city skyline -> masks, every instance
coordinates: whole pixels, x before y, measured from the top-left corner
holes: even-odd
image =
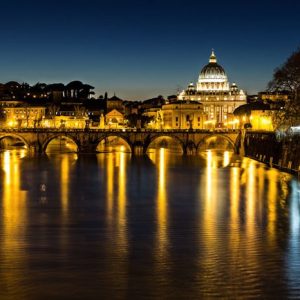
[[[160,95],[168,96],[185,88],[189,82],[196,82],[200,71],[207,62],[212,48],[214,48],[219,62],[224,68],[231,82],[237,82],[238,86],[250,95],[266,88],[268,82],[272,77],[274,69],[284,63],[286,59],[299,45],[298,32],[300,28],[300,22],[298,18],[299,4],[295,1],[286,1],[285,6],[269,1],[254,1],[248,8],[236,1],[225,3],[216,0],[213,4],[192,2],[187,4],[180,1],[145,1],[141,4],[136,1],[126,2],[116,1],[112,4],[89,0],[88,4],[80,0],[71,3],[64,1],[30,1],[18,4],[18,10],[14,9],[14,3],[3,3],[2,10],[6,12],[0,21],[2,40],[2,55],[0,59],[0,82],[4,83],[11,80],[33,84],[37,82],[53,83],[58,82],[66,83],[77,79],[95,86],[96,95],[107,93],[131,100],[142,100]]]

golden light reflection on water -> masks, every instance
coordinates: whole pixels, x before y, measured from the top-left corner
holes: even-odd
[[[240,189],[240,169],[235,167],[232,167],[230,171],[230,214],[232,226],[236,230],[239,223],[239,209]]]
[[[96,157],[81,160],[76,171],[95,170],[92,176],[98,180],[96,186],[84,188],[91,199],[86,198],[80,203],[89,212],[82,219],[90,218],[94,228],[99,229],[101,241],[96,233],[89,242],[97,248],[93,254],[101,266],[97,271],[95,283],[103,269],[106,273],[100,278],[117,293],[118,298],[126,298],[126,292],[133,279],[144,283],[148,290],[153,288],[160,292],[183,278],[176,271],[187,272],[187,278],[194,278],[194,283],[185,282],[186,286],[195,285],[193,297],[202,291],[207,298],[214,298],[221,291],[230,298],[234,298],[236,291],[246,299],[248,289],[255,295],[261,295],[262,279],[276,277],[270,273],[281,274],[283,268],[287,268],[287,273],[295,288],[299,282],[297,278],[299,262],[299,213],[300,207],[298,186],[294,185],[292,202],[288,203],[291,177],[247,158],[243,158],[243,163],[231,163],[231,153],[227,152],[205,151],[205,163],[191,160],[194,165],[183,165],[187,160],[180,160],[166,149],[162,148],[148,154],[154,164],[149,168],[150,176],[146,175],[143,179],[152,178],[155,168],[153,183],[153,196],[146,205],[151,208],[150,222],[146,224],[147,231],[143,232],[143,228],[139,228],[139,233],[145,233],[141,242],[134,234],[135,228],[142,225],[134,213],[141,214],[134,208],[141,205],[139,198],[127,191],[129,178],[136,184],[144,184],[134,180],[133,168],[147,162],[142,167],[149,166],[149,161],[130,163],[130,155],[123,151],[97,154],[98,168],[90,164]],[[34,216],[34,210],[44,214],[48,207],[34,204],[25,205],[34,193],[34,187],[31,191],[30,198],[22,188],[21,170],[32,170],[32,163],[25,166],[19,158],[25,153],[3,152],[0,156],[2,171],[1,247],[0,286],[15,287],[23,285],[28,268],[27,259],[35,260],[25,250],[31,239],[27,237],[38,232],[30,226],[30,217]],[[44,180],[56,180],[55,189],[50,195],[59,198],[58,212],[63,217],[41,223],[46,228],[55,224],[63,243],[58,246],[64,255],[59,258],[67,266],[77,257],[71,247],[79,247],[76,234],[72,237],[69,225],[73,223],[72,215],[78,216],[79,211],[76,205],[72,206],[72,183],[78,183],[77,173],[72,166],[77,164],[77,155],[68,154],[58,156],[51,165],[58,177],[52,178],[46,176]],[[182,251],[177,252],[181,247],[183,237],[173,231],[179,223],[191,236],[183,238],[187,243],[186,247],[192,247],[192,258]],[[147,264],[142,268],[131,260],[135,249],[145,249],[154,256],[138,257]],[[286,255],[287,265],[277,265],[282,259],[282,254],[285,249],[280,245],[287,245]],[[183,209],[190,222],[176,223]],[[176,204],[178,191],[184,191],[180,205]],[[132,273],[132,269],[139,270],[146,279]],[[86,258],[83,253],[83,258],[93,265],[94,257]],[[51,233],[47,238],[49,243],[56,242]],[[266,274],[262,266],[269,266],[273,268]],[[284,232],[285,223],[290,224],[289,233]],[[173,182],[174,178],[181,178],[183,182]],[[20,291],[16,299],[23,299]],[[128,201],[131,208],[128,215]],[[39,174],[35,178],[40,183]],[[150,270],[146,270],[149,266],[155,266]],[[46,171],[43,164],[41,171]],[[84,253],[85,249],[77,248]],[[145,282],[150,279],[151,285]]]
[[[233,152],[231,151],[225,151],[209,150],[205,150],[207,151],[200,152],[200,156],[206,161],[206,166],[212,168],[217,168],[230,166],[229,165],[233,156]]]
[[[168,149],[164,148],[160,148],[148,152],[149,157],[156,167],[156,174],[157,185],[155,207],[155,217],[156,223],[155,242],[153,251],[155,263],[153,271],[157,273],[156,280],[163,282],[166,287],[169,281],[170,257],[169,249],[170,244],[169,229],[169,220],[168,215],[169,215],[168,192],[168,183],[170,179],[168,175],[169,165],[174,163],[180,153],[176,154]]]
[[[247,199],[246,204],[246,227],[248,234],[250,238],[253,236],[253,233],[255,225],[255,208],[256,210],[255,204],[257,198],[256,179],[257,174],[256,171],[256,163],[255,161],[251,161],[249,165],[247,170],[246,189],[246,195]]]
[[[166,182],[168,179],[166,170],[167,160],[167,154],[166,149],[160,147],[159,153],[158,174],[158,181],[157,204],[157,224],[158,240],[157,238],[158,246],[158,252],[160,255],[161,259],[164,259],[166,255],[166,250],[168,242],[167,227],[167,221],[168,223],[167,214],[168,205],[167,201]]]
[[[100,172],[105,171],[106,197],[106,219],[108,231],[108,235],[110,240],[109,253],[117,259],[118,263],[111,264],[110,266],[112,274],[118,274],[118,276],[114,276],[113,282],[110,282],[116,289],[125,291],[126,289],[128,279],[127,275],[128,245],[127,210],[127,162],[130,158],[130,154],[126,152],[125,146],[120,145],[119,151],[97,154],[98,163],[100,168]]]
[[[16,151],[6,151],[0,154],[1,165],[4,172],[3,188],[2,193],[2,219],[3,235],[2,235],[0,252],[2,263],[0,272],[1,274],[1,280],[3,280],[8,290],[14,286],[20,284],[23,280],[24,273],[23,270],[26,266],[24,251],[26,237],[27,217],[27,209],[26,205],[27,197],[27,192],[22,190],[21,185],[20,162],[20,158],[24,157],[26,151]]]
[[[216,259],[214,257],[212,249],[217,249],[217,245],[218,241],[216,238],[217,231],[218,213],[218,196],[219,190],[217,174],[219,159],[215,152],[209,150],[205,152],[206,156],[206,168],[201,177],[200,176],[201,183],[199,187],[200,189],[200,199],[203,199],[203,204],[200,205],[203,207],[203,213],[199,217],[200,227],[200,243],[205,239],[205,244],[201,248],[201,252],[202,254],[199,263],[203,269],[207,271],[207,276],[202,279],[205,285],[211,286],[213,283],[213,278],[208,274],[212,274],[214,270],[218,268]]]
[[[118,240],[122,249],[127,249],[127,240],[126,236],[127,226],[127,214],[126,210],[127,200],[127,160],[129,159],[130,155],[124,151],[118,152],[110,152],[103,154],[98,154],[98,161],[101,165],[105,164],[106,174],[106,185],[107,217],[107,222],[112,231],[115,224],[117,227],[119,239]]]
[[[257,257],[261,250],[259,241],[260,235],[260,226],[267,223],[267,237],[268,247],[276,247],[276,238],[278,234],[276,230],[277,220],[277,211],[281,197],[288,197],[284,191],[286,183],[282,185],[282,189],[278,190],[278,176],[282,174],[277,170],[272,169],[268,170],[264,165],[244,157],[242,167],[238,167],[234,164],[229,169],[229,191],[227,195],[226,179],[220,168],[220,154],[213,151],[206,151],[206,168],[203,172],[199,189],[202,209],[200,220],[200,232],[201,254],[200,261],[201,269],[205,270],[207,276],[201,277],[203,281],[203,286],[209,287],[206,292],[210,296],[211,288],[214,284],[216,274],[239,274],[240,281],[247,285],[253,285],[255,280],[260,277],[260,267],[263,262]],[[228,154],[223,153],[223,166],[228,164]],[[223,259],[230,259],[231,263],[228,263],[224,270]],[[224,235],[222,246],[220,242],[220,235]],[[223,257],[226,252],[229,258]],[[226,223],[220,225],[221,220]],[[228,219],[223,217],[227,215],[228,210]],[[224,240],[228,239],[228,245]]]
[[[78,157],[77,154],[66,154],[61,156],[60,167],[60,177],[61,201],[62,211],[64,216],[66,216],[68,212],[69,208],[69,199],[70,195],[69,187],[71,180],[70,181],[71,171],[72,173],[71,165],[76,161]]]
[[[110,221],[111,223],[113,215],[112,217],[113,210],[112,212],[113,207],[114,191],[114,154],[110,152],[110,153],[107,154],[107,168],[106,166],[107,174],[107,209],[109,223]]]
[[[275,246],[276,238],[276,229],[277,213],[276,209],[277,207],[278,187],[278,171],[273,169],[271,169],[267,172],[268,184],[268,197],[267,201],[268,207],[268,216],[267,214],[268,221],[267,225],[268,235],[268,240],[271,246]]]
[[[167,166],[169,162],[170,156],[172,156],[167,148],[160,148],[149,152],[149,157],[155,165],[157,169],[158,174],[157,179],[157,185],[156,208],[156,213],[157,235],[156,241],[157,243],[157,248],[156,252],[158,261],[162,262],[166,260],[168,241],[168,207],[167,190],[166,183],[168,180]]]
[[[126,158],[127,154],[121,151],[117,156],[118,160],[117,159],[118,175],[118,195],[117,204],[118,202],[117,209],[118,230],[119,232],[119,243],[120,249],[122,249],[127,256],[128,241],[127,240],[127,217],[126,213],[127,197],[126,179],[127,181],[126,170]]]

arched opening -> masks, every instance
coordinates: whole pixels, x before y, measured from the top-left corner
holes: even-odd
[[[147,148],[147,153],[150,153],[158,150],[158,151],[162,148],[166,150],[168,153],[175,154],[182,154],[184,153],[182,143],[176,138],[175,138],[168,136],[161,136],[154,138],[150,143]]]
[[[214,168],[225,167],[229,165],[235,152],[235,147],[233,143],[229,138],[222,136],[209,136],[199,143],[197,148],[197,152],[206,162],[206,166]]]
[[[235,147],[233,143],[229,138],[222,136],[213,135],[206,138],[198,144],[197,151],[199,152],[197,153],[202,152],[207,150],[222,151],[220,152],[229,151],[235,152]]]
[[[124,138],[117,136],[107,136],[100,141],[96,149],[97,152],[103,153],[118,152],[127,153],[131,153],[131,148],[129,144]]]
[[[65,136],[57,136],[53,138],[46,144],[45,148],[45,152],[48,154],[53,153],[73,153],[78,151],[78,147],[77,145],[72,138]]]
[[[6,135],[8,136],[4,136],[0,137],[0,150],[28,150],[28,146],[26,142],[21,137],[14,135]]]
[[[153,139],[148,146],[146,150],[147,155],[148,155],[152,162],[156,163],[163,160],[164,162],[173,163],[178,159],[178,156],[182,156],[183,152],[184,153],[182,145],[178,139],[167,136],[160,136]]]

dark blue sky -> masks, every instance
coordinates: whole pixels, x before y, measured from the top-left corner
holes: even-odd
[[[110,95],[114,92],[123,99],[145,99],[161,94],[165,96],[176,93],[177,89],[185,88],[190,81],[196,81],[201,68],[207,63],[211,48],[214,48],[219,62],[225,69],[229,78],[249,93],[254,93],[265,88],[273,73],[274,68],[282,64],[290,54],[300,46],[300,0],[272,1],[199,1],[158,1],[154,0],[138,1],[55,0],[51,1],[12,1],[1,1],[0,34],[1,38],[0,73],[0,82],[6,82],[10,80],[25,81],[31,84],[38,82],[67,82],[77,79],[95,85],[97,94],[108,91]]]

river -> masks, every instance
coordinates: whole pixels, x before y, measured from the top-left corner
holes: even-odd
[[[300,298],[300,204],[299,183],[293,176],[265,166],[253,160],[236,156],[229,152],[220,153],[207,151],[198,156],[180,156],[162,148],[144,157],[134,157],[124,152],[101,153],[96,155],[80,155],[73,153],[36,156],[27,155],[24,149],[0,152],[1,169],[0,175],[0,299],[208,299],[214,298],[245,299]]]

